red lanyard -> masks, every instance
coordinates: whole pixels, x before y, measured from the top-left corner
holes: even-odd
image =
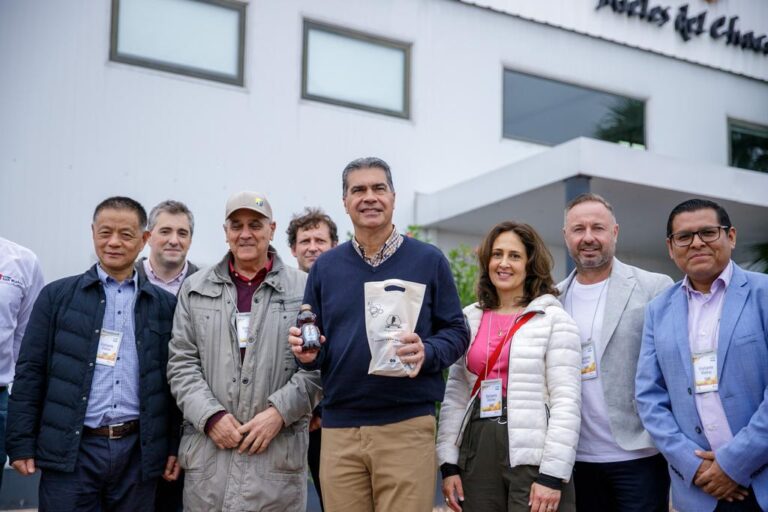
[[[521,327],[537,313],[534,312],[528,312],[519,319],[508,333],[507,337],[497,346],[487,363],[487,366],[479,373],[477,381],[476,381],[470,396],[474,396],[480,388],[482,382],[487,374],[486,370],[494,367],[500,356],[506,343],[511,340],[517,331]]]

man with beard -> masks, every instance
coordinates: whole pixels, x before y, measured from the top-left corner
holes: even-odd
[[[581,194],[566,206],[564,232],[565,242],[577,268],[558,287],[565,308],[577,322],[582,338],[582,424],[575,465],[575,481],[578,511],[667,511],[669,482],[665,461],[653,444],[649,435],[644,429],[634,407],[634,379],[642,336],[645,305],[673,282],[668,276],[652,273],[623,263],[614,257],[619,229],[612,206],[598,194]]]

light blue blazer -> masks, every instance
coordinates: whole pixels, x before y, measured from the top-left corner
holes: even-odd
[[[693,452],[698,449],[710,450],[694,401],[694,389],[687,323],[688,311],[686,292],[679,281],[648,304],[646,311],[642,343],[636,379],[636,401],[642,423],[668,462],[671,479],[673,505],[679,512],[707,512],[716,509],[716,500],[692,483],[701,461]],[[748,272],[734,265],[733,275],[726,292],[720,325],[717,356],[720,396],[734,439],[714,453],[718,463],[729,476],[745,487],[752,486],[762,510],[768,510],[768,275]]]

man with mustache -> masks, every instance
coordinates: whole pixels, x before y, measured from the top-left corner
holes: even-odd
[[[680,512],[757,512],[768,509],[768,275],[745,271],[732,261],[731,256],[736,244],[736,230],[724,208],[708,199],[690,199],[676,206],[669,215],[667,226],[667,245],[670,257],[686,276],[650,303],[647,309],[636,384],[637,406],[644,425],[669,463],[674,508]]]
[[[286,267],[270,243],[276,228],[270,205],[265,195],[244,191],[232,195],[226,203],[224,230],[229,249],[220,263],[194,274],[182,284],[170,347],[168,380],[185,420],[178,460],[185,471],[184,509],[189,511],[232,510],[279,510],[283,512],[303,512],[306,506],[306,461],[308,420],[320,396],[319,374],[300,370],[285,340],[290,326],[296,323],[307,275],[298,269]]]
[[[565,308],[578,323],[582,339],[582,423],[574,470],[577,509],[583,511],[610,511],[664,512],[668,510],[669,481],[664,460],[643,428],[634,406],[634,376],[641,342],[644,306],[673,282],[668,276],[652,273],[623,263],[614,256],[619,230],[612,206],[600,195],[588,193],[576,197],[566,206],[564,228],[565,241],[576,268],[558,287]]]

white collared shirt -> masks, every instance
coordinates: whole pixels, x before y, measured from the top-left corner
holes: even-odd
[[[28,249],[6,239],[0,237],[0,386],[6,386],[13,381],[15,366],[23,336],[35,301],[40,291],[45,284],[40,266],[36,255]]]

